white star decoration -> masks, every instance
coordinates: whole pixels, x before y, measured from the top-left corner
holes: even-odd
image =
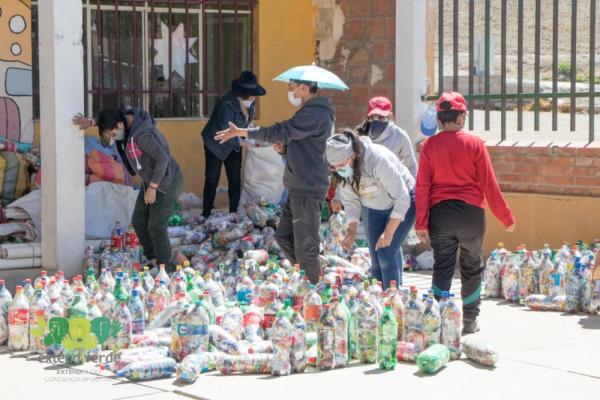
[[[188,38],[188,42],[186,47],[185,31],[183,23],[180,23],[175,30],[171,34],[171,54],[172,58],[171,65],[171,72],[175,72],[185,79],[185,74],[186,52],[188,52],[188,63],[192,64],[199,62],[189,51],[198,39],[196,38]],[[161,39],[154,39],[154,47],[157,53],[154,58],[154,65],[163,65],[163,71],[168,71],[169,61],[169,30],[168,26],[161,22]],[[171,74],[166,72],[165,79],[169,79]]]

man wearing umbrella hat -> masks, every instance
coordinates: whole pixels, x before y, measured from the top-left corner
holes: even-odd
[[[239,140],[233,140],[224,145],[220,145],[214,138],[216,132],[227,128],[230,121],[241,127],[247,127],[251,124],[255,114],[255,97],[266,95],[266,90],[258,82],[256,77],[251,71],[243,71],[237,79],[233,80],[230,91],[220,99],[214,108],[210,118],[202,133],[204,143],[206,163],[205,172],[205,183],[203,195],[203,217],[209,217],[213,207],[222,166],[225,165],[228,182],[229,212],[237,212],[241,193],[241,177],[242,153]]]
[[[288,199],[283,209],[276,235],[277,240],[287,258],[293,263],[299,263],[312,283],[318,283],[320,273],[319,252],[319,232],[321,209],[329,184],[329,171],[324,156],[326,140],[334,132],[334,109],[329,99],[318,95],[319,87],[330,87],[318,80],[310,81],[302,79],[288,78],[288,101],[299,109],[291,118],[268,127],[241,129],[233,123],[229,123],[229,129],[217,133],[215,139],[223,144],[233,138],[244,137],[278,145],[281,153],[286,155],[287,163],[283,179],[285,187],[289,190]],[[313,71],[320,68],[313,66],[297,68],[306,68]],[[311,75],[317,79],[318,75]]]

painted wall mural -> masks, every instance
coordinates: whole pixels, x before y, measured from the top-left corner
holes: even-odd
[[[34,138],[32,83],[32,56],[31,21],[31,7],[30,0],[0,0],[0,139],[5,138],[14,142],[32,143]]]

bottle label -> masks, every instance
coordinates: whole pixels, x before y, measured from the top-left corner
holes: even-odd
[[[118,235],[113,235],[111,238],[111,248],[116,249],[120,249],[122,246],[122,237]]]
[[[187,324],[178,324],[177,327],[177,332],[178,336],[186,336],[187,334],[188,328]]]
[[[243,317],[243,326],[246,327],[252,325],[260,325],[261,323],[261,317],[259,313],[255,312],[246,312]]]
[[[267,329],[271,328],[276,318],[276,316],[274,315],[270,315],[266,314],[268,315],[264,315],[264,321],[263,319],[264,328]]]
[[[21,309],[19,310],[9,310],[8,316],[8,320],[9,324],[14,325],[24,325],[28,324],[29,310],[25,309]]]
[[[309,322],[317,322],[320,316],[320,307],[317,305],[307,305],[304,309],[304,317],[305,321]]]
[[[187,335],[206,335],[208,332],[208,325],[188,325],[187,328]]]

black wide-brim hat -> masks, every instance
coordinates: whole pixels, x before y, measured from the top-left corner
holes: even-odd
[[[238,78],[232,81],[231,88],[234,93],[239,96],[263,96],[267,94],[266,90],[262,86],[258,84],[257,78],[251,71],[247,71],[247,70],[242,72]]]

